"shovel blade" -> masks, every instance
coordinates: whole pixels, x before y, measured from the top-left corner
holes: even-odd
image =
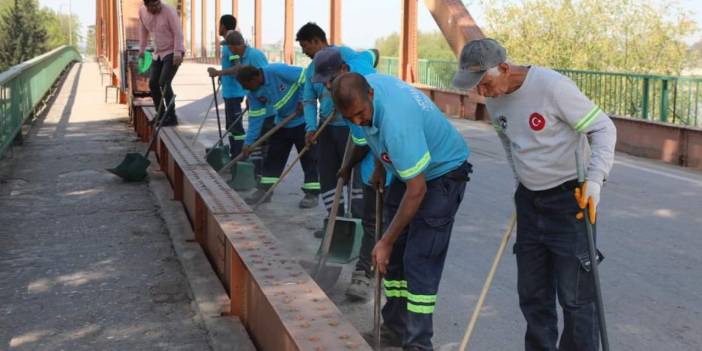
[[[317,265],[317,261],[313,261],[301,260],[299,263],[305,270],[325,292],[329,292],[336,284],[340,275],[342,270],[342,266],[332,265],[326,265],[321,268],[319,272],[318,271],[315,277],[315,272]]]
[[[123,161],[115,168],[105,169],[109,172],[114,174],[128,182],[142,181],[147,175],[147,169],[151,162],[139,153],[128,153]]]

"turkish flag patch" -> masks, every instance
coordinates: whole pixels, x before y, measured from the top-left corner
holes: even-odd
[[[531,129],[535,131],[540,131],[545,128],[546,122],[546,121],[544,117],[540,114],[535,112],[530,115],[529,120],[529,124]]]
[[[381,160],[386,163],[390,163],[391,164],[392,162],[387,152],[383,152],[381,155]]]

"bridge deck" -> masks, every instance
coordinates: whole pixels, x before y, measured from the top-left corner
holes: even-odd
[[[173,345],[196,345],[204,340],[202,328],[193,319],[183,279],[146,186],[121,184],[101,170],[118,162],[126,151],[142,146],[130,142],[130,134],[117,118],[126,116],[125,108],[102,104],[94,67],[84,64],[74,100],[60,97],[47,120],[29,139],[14,160],[4,161],[0,174],[0,223],[0,280],[10,283],[0,285],[0,345],[41,345],[52,349],[87,340],[106,343],[112,338],[132,337],[128,342]],[[702,350],[702,311],[702,257],[698,254],[702,221],[702,174],[618,153],[615,167],[604,191],[600,216],[599,244],[606,258],[601,270],[613,348],[619,350]],[[459,341],[512,208],[511,194],[513,179],[493,129],[482,123],[452,119],[471,146],[475,172],[457,219],[440,291],[435,320],[435,345],[444,347]],[[517,304],[515,259],[508,253],[502,263],[475,334],[473,345],[477,350],[515,350],[521,347],[525,325]],[[257,213],[296,258],[310,258],[319,243],[310,234],[321,225],[322,208],[305,211],[297,209],[301,172],[297,168],[276,193],[273,202],[262,206]],[[179,71],[173,86],[178,96],[179,133],[192,139],[211,97],[211,83],[205,72],[206,65],[186,64]],[[330,296],[361,333],[370,329],[372,304],[351,304],[343,297],[351,267],[347,268]],[[217,136],[214,109],[200,139],[201,147],[212,144]],[[132,303],[135,309],[121,308]]]

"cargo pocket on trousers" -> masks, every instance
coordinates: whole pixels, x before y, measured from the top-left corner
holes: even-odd
[[[593,302],[595,294],[594,278],[591,265],[590,257],[588,251],[577,255],[579,266],[577,276],[575,297],[575,301],[577,305],[587,304]],[[604,257],[601,252],[597,249],[597,258],[598,264],[603,261]]]
[[[428,244],[430,249],[427,253],[427,257],[435,257],[446,252],[450,238],[450,230],[453,219],[452,217],[445,217],[441,218],[424,218],[424,220],[430,230],[432,236],[431,240]]]

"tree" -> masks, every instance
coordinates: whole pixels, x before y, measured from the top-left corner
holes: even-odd
[[[0,69],[3,70],[10,66],[15,65],[45,53],[47,49],[47,31],[42,25],[39,14],[38,7],[36,0],[15,0],[13,6],[6,10],[0,17],[0,31],[4,36],[0,44]]]
[[[40,12],[41,21],[46,29],[48,37],[47,46],[49,50],[62,45],[68,45],[72,42],[76,47],[81,38],[80,29],[80,21],[78,17],[74,15],[70,16],[66,14],[63,14],[48,8],[44,8]],[[72,38],[69,41],[69,31]]]
[[[688,47],[683,39],[697,30],[695,22],[672,0],[661,0],[656,3],[627,0],[526,0],[519,2],[507,0],[492,0],[483,2],[487,25],[483,28],[489,36],[499,40],[506,48],[510,59],[519,63],[528,63],[557,68],[561,68],[667,74],[678,75],[688,64]]]
[[[455,56],[445,39],[442,33],[437,31],[431,32],[420,32],[418,34],[418,57],[421,59],[446,60],[456,60]],[[385,37],[380,38],[375,41],[375,46],[380,52],[381,56],[392,57],[398,57],[400,41],[399,34],[395,32]]]
[[[95,25],[91,25],[87,27],[86,42],[86,50],[85,50],[87,55],[96,55],[96,40]]]

